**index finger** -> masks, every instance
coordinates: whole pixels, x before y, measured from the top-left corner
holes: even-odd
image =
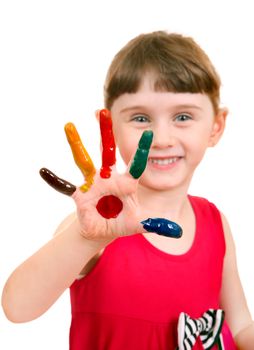
[[[147,164],[148,156],[150,148],[152,143],[153,137],[153,131],[151,130],[147,130],[145,131],[144,131],[139,141],[138,147],[130,167],[129,172],[133,178],[137,179],[141,176],[145,169]]]

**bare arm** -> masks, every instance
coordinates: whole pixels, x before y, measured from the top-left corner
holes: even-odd
[[[223,309],[225,310],[226,318],[235,339],[236,344],[239,350],[252,350],[254,342],[254,326],[244,293],[239,276],[237,267],[235,247],[229,226],[226,218],[222,215],[223,224],[226,242],[226,254],[224,263],[222,288],[221,297],[221,304]]]
[[[102,249],[111,241],[110,239],[97,241],[87,239],[80,234],[80,230],[78,222],[74,215],[68,219],[68,222],[64,224],[65,228],[38,251],[18,267],[11,275],[7,281],[2,293],[2,305],[8,319],[14,322],[25,322],[36,318],[43,314],[75,280],[80,272],[90,259]]]
[[[73,153],[76,162],[85,177],[86,183],[80,188],[57,177],[51,172],[46,169],[42,169],[43,178],[52,186],[59,191],[72,196],[76,203],[77,209],[77,217],[74,215],[63,222],[54,238],[17,268],[10,276],[4,288],[2,298],[2,305],[7,317],[14,322],[23,322],[31,320],[43,314],[73,282],[78,275],[92,258],[104,248],[107,244],[120,235],[132,234],[139,231],[142,227],[138,215],[140,211],[136,196],[137,182],[145,168],[149,150],[152,140],[152,132],[143,133],[139,145],[142,149],[138,148],[135,160],[125,174],[120,175],[110,167],[115,164],[115,148],[106,145],[104,151],[102,174],[97,174],[89,155],[85,149],[73,124],[67,124],[67,134]],[[114,142],[111,130],[111,120],[108,113],[102,112],[102,124],[106,123],[106,135],[103,128],[102,140]]]
[[[125,174],[118,174],[115,168],[111,168],[115,163],[114,147],[110,146],[113,140],[109,115],[104,110],[102,117],[102,139],[107,143],[109,138],[110,145],[104,147],[103,165],[99,176],[88,155],[73,124],[67,124],[68,139],[72,148],[75,160],[87,182],[79,188],[60,178],[47,169],[43,168],[41,173],[46,182],[59,191],[72,197],[76,203],[77,215],[70,218],[59,228],[61,232],[15,270],[8,280],[3,291],[2,304],[8,318],[14,322],[23,322],[31,320],[43,314],[71,284],[91,259],[97,254],[110,242],[118,237],[144,231],[143,224],[154,219],[143,221],[136,193],[139,178],[145,169],[153,135],[151,131],[144,131],[141,137],[132,162]],[[178,238],[180,230],[178,225],[163,219],[167,223],[164,234],[174,237],[176,231]],[[104,131],[104,122],[106,126]]]
[[[254,339],[254,324],[253,322],[247,327],[246,327],[237,334],[235,338],[235,341],[237,345],[237,349],[240,350],[251,350],[253,349]]]

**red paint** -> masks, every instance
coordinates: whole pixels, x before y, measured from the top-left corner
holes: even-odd
[[[123,206],[123,204],[121,200],[117,197],[112,195],[108,195],[101,198],[98,202],[96,208],[100,215],[107,219],[114,218],[116,218],[122,210]]]
[[[100,128],[101,132],[102,148],[102,166],[100,172],[100,176],[103,178],[109,178],[111,175],[111,167],[116,163],[115,150],[116,149],[115,142],[112,127],[112,121],[110,113],[111,112],[105,109],[100,110]]]

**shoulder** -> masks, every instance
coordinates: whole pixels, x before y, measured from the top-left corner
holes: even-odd
[[[226,217],[218,207],[212,202],[207,199],[200,197],[198,197],[200,202],[202,202],[204,206],[208,207],[213,217],[220,227],[222,231],[224,238],[225,241],[226,255],[233,254],[234,256],[235,252],[235,247],[234,242],[229,223]]]
[[[201,209],[202,210],[208,209],[209,210],[213,210],[217,212],[219,212],[219,210],[215,204],[209,200],[203,197],[198,196],[188,195],[188,197],[190,201],[193,206],[193,207],[197,207]]]
[[[208,223],[221,232],[223,232],[224,227],[223,226],[222,215],[220,211],[214,203],[203,197],[193,196],[188,196],[189,199],[194,211],[196,215],[199,219],[201,223],[201,224],[207,227]]]
[[[226,254],[227,260],[234,259],[235,257],[235,246],[230,226],[228,221],[226,217],[215,204],[207,199],[202,197],[190,196],[190,198],[192,205],[194,202],[194,206],[199,207],[202,212],[206,214],[209,213],[217,224],[223,234],[225,242]]]

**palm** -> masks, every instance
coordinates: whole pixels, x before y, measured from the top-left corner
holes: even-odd
[[[70,123],[66,125],[65,129],[68,140],[72,150],[74,159],[84,176],[86,181],[84,185],[79,188],[66,181],[59,178],[47,169],[41,169],[41,175],[46,181],[57,190],[65,194],[71,195],[75,201],[77,206],[77,212],[83,235],[90,238],[109,237],[113,237],[131,234],[141,228],[139,214],[139,207],[136,194],[138,179],[142,174],[146,166],[149,149],[152,141],[152,132],[148,131],[144,132],[140,140],[138,148],[133,161],[128,172],[124,174],[118,174],[114,168],[115,162],[115,146],[110,115],[108,111],[102,110],[100,114],[100,121],[102,144],[103,148],[102,153],[102,166],[99,174],[96,172],[91,159],[83,145],[74,125]]]
[[[40,170],[40,174],[47,183],[60,192],[72,196],[76,203],[78,216],[83,236],[91,239],[110,238],[114,238],[118,236],[128,235],[137,232],[143,228],[148,231],[171,237],[180,238],[182,233],[180,226],[166,219],[157,218],[155,219],[148,219],[140,223],[140,208],[137,199],[136,193],[138,180],[144,171],[147,163],[148,155],[152,141],[153,135],[152,131],[144,131],[139,142],[137,150],[129,169],[125,174],[121,175],[117,173],[114,167],[115,163],[115,145],[110,114],[108,110],[101,110],[100,115],[100,122],[102,146],[102,166],[99,175],[95,169],[92,161],[84,146],[74,125],[70,123],[66,125],[65,129],[68,141],[71,147],[74,159],[85,178],[85,184],[79,188],[68,182],[58,177],[48,169],[44,168]]]
[[[88,192],[84,193],[79,189],[74,192],[73,197],[76,203],[78,216],[82,229],[84,235],[89,238],[106,238],[132,234],[142,227],[139,223],[140,222],[139,211],[139,206],[136,195],[137,181],[132,178],[129,174],[118,175],[115,171],[109,179],[103,179],[98,176],[95,177],[94,183]],[[98,208],[98,204],[105,201],[105,207],[101,203],[101,209]],[[119,203],[122,204],[122,210],[119,206]]]

